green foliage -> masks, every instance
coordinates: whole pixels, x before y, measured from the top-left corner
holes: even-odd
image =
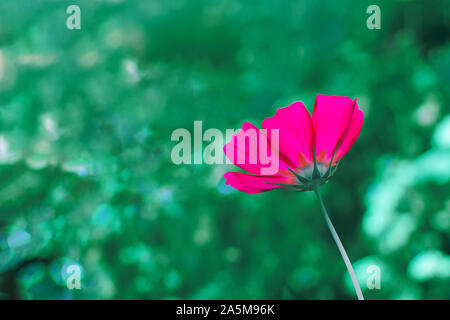
[[[223,173],[237,169],[226,165],[174,165],[171,161],[171,132],[178,128],[192,129],[194,120],[203,120],[203,128],[239,128],[244,120],[258,124],[280,107],[301,99],[311,111],[316,93],[355,96],[366,117],[361,135],[328,185],[322,188],[330,215],[353,263],[367,299],[449,299],[450,162],[450,115],[450,57],[448,5],[445,1],[381,1],[381,30],[366,29],[368,1],[240,1],[236,0],[166,1],[32,1],[0,1],[0,298],[47,299],[165,299],[174,298],[197,299],[344,299],[355,298],[344,265],[326,227],[314,194],[275,192],[256,195],[243,194],[224,186]],[[67,290],[65,267],[77,263],[82,269],[81,290]],[[81,7],[82,30],[66,29],[66,7],[75,2]],[[381,290],[366,289],[367,267],[374,264],[381,268]]]

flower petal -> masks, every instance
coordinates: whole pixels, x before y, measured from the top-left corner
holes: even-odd
[[[337,146],[344,138],[350,126],[356,102],[347,97],[337,96],[318,95],[316,99],[312,119],[315,135],[315,152],[319,162],[329,162]],[[318,158],[319,154],[324,156],[322,158]]]
[[[268,139],[265,133],[249,122],[244,122],[240,131],[232,136],[231,141],[224,146],[224,153],[231,162],[242,169],[250,173],[258,175],[274,175],[281,169],[285,169],[286,166],[279,156],[278,151],[271,148],[271,144]]]
[[[364,120],[364,115],[362,111],[358,107],[357,103],[355,103],[355,108],[351,122],[350,127],[346,135],[338,149],[334,158],[333,162],[337,162],[340,159],[350,150],[354,143],[358,139]]]
[[[287,178],[281,175],[274,176],[268,177],[256,176],[244,173],[238,172],[228,172],[223,176],[226,180],[225,184],[229,185],[237,190],[251,194],[266,192],[275,189],[282,187],[282,185],[267,184],[267,182],[272,183],[289,183]]]
[[[279,108],[274,116],[265,119],[262,123],[262,127],[268,131],[269,139],[270,139],[269,131],[273,129],[279,129],[279,137],[278,148],[280,152],[280,158],[293,169],[302,167],[303,163],[300,163],[299,159],[305,159],[311,162],[313,159],[312,153],[313,139],[313,128],[311,118],[309,113],[301,101],[293,103],[287,107]],[[271,142],[274,147],[276,142]],[[301,153],[304,157],[299,157]]]

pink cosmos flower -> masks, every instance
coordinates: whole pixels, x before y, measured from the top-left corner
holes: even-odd
[[[349,273],[357,296],[359,300],[365,300],[349,258],[329,217],[319,190],[319,186],[327,182],[334,173],[340,160],[350,149],[358,138],[364,119],[364,115],[359,109],[356,101],[347,97],[318,95],[315,102],[312,118],[302,102],[295,102],[287,107],[278,109],[274,116],[266,119],[261,123],[264,130],[260,130],[250,123],[245,122],[240,130],[224,147],[225,154],[231,162],[249,173],[233,172],[227,172],[224,176],[227,184],[241,191],[248,193],[260,193],[279,188],[284,188],[295,191],[304,191],[313,190],[317,195],[324,217]],[[271,159],[276,161],[275,167]]]
[[[316,98],[312,118],[302,102],[295,102],[287,107],[278,109],[275,115],[266,119],[261,123],[264,130],[260,130],[252,124],[247,122],[243,123],[242,128],[224,147],[225,154],[231,162],[249,173],[233,172],[227,172],[224,176],[226,183],[236,189],[250,194],[264,192],[279,188],[285,188],[296,191],[312,190],[328,181],[334,172],[339,161],[350,149],[358,137],[365,117],[355,101],[347,97],[319,95]],[[277,170],[268,174],[263,172],[269,165],[260,156],[262,150],[271,155],[277,155]],[[249,136],[250,131],[257,132],[256,139],[251,143]],[[275,130],[277,134],[271,134]]]

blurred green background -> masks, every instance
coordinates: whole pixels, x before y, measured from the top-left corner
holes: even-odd
[[[224,185],[223,174],[236,169],[228,165],[174,165],[171,161],[171,133],[178,128],[193,129],[193,120],[203,120],[203,128],[239,128],[244,120],[260,126],[262,120],[293,101],[302,100],[311,111],[317,93],[355,97],[366,116],[360,138],[342,162],[331,183],[321,189],[333,222],[350,256],[367,299],[450,299],[450,114],[450,33],[448,1],[297,1],[179,0],[123,1],[119,0],[51,1],[0,0],[0,298],[13,299],[355,299],[344,265],[326,226],[313,193],[288,193],[277,191],[255,195],[243,194]],[[66,7],[77,3],[81,9],[81,30],[66,29]],[[381,30],[368,30],[366,8],[373,3],[381,7]],[[66,288],[67,265],[81,266],[81,291]],[[367,269],[371,264],[381,267],[381,290],[367,290]]]

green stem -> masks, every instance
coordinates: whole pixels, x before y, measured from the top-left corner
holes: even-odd
[[[315,187],[314,190],[317,196],[319,201],[326,221],[333,238],[338,248],[347,268],[348,272],[350,276],[356,293],[359,300],[364,300],[364,298],[351,263],[343,246],[335,229],[328,215],[318,187]]]

